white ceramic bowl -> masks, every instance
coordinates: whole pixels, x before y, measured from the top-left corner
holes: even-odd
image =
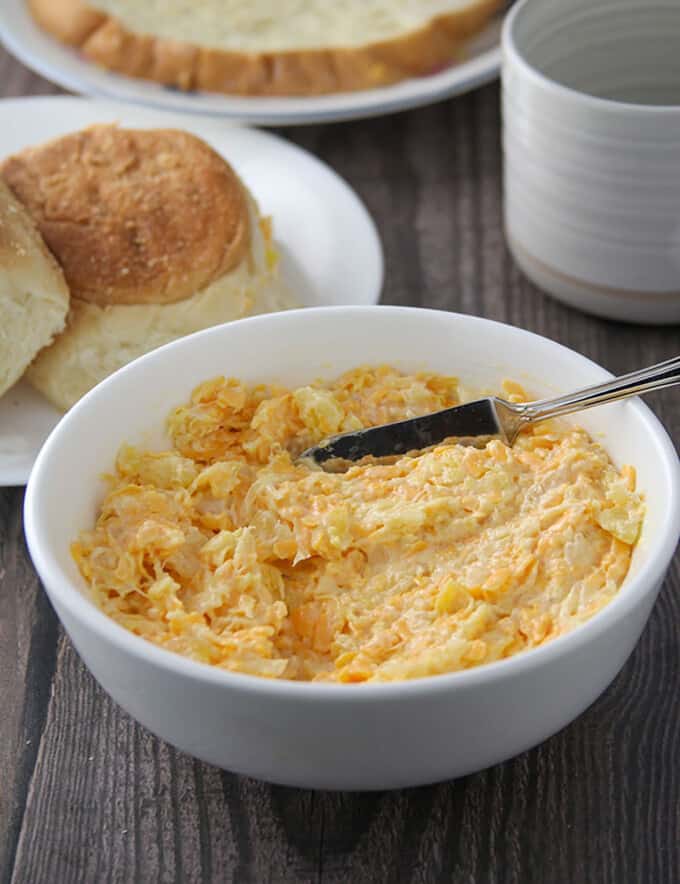
[[[631,322],[680,322],[680,4],[657,0],[521,0],[504,21],[502,70],[505,213],[508,244],[520,266],[536,284],[561,300],[591,313]]]
[[[460,776],[506,759],[544,740],[580,714],[613,679],[632,650],[647,619],[671,559],[680,533],[680,471],[676,452],[661,424],[641,401],[630,401],[583,412],[578,421],[600,437],[616,462],[634,464],[649,508],[629,577],[613,602],[581,628],[536,650],[466,672],[401,683],[346,686],[272,681],[222,671],[179,657],[127,632],[94,607],[68,550],[78,531],[91,525],[103,490],[99,474],[110,468],[119,445],[125,441],[161,442],[163,421],[171,407],[186,400],[196,383],[219,374],[297,384],[368,363],[393,363],[405,369],[425,368],[459,375],[475,386],[495,385],[510,375],[541,396],[605,379],[609,374],[587,359],[551,341],[512,327],[464,315],[393,307],[311,309],[255,317],[219,327],[179,340],[128,365],[90,392],[57,426],[41,451],[28,484],[24,521],[31,556],[59,617],[88,668],[116,702],[157,735],[201,759],[243,774],[300,787],[371,789],[411,786]]]

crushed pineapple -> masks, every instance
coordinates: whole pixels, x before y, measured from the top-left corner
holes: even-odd
[[[82,533],[71,549],[102,610],[125,627],[164,648],[225,669],[274,678],[348,683],[409,679],[477,666],[542,644],[582,623],[613,598],[625,577],[644,514],[631,467],[617,471],[602,448],[582,430],[549,422],[521,435],[512,450],[497,440],[480,449],[448,444],[387,464],[356,465],[344,474],[329,474],[294,462],[295,456],[327,435],[425,413],[458,404],[457,379],[428,374],[404,375],[389,367],[355,369],[332,383],[317,382],[293,391],[273,386],[249,387],[233,379],[218,378],[198,386],[189,403],[175,409],[167,420],[173,450],[151,453],[123,445],[94,529]],[[519,402],[523,390],[513,383],[505,391]]]

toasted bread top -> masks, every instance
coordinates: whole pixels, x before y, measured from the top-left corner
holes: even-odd
[[[248,250],[250,235],[247,203],[243,185],[226,161],[199,138],[179,130],[131,130],[112,125],[98,125],[25,150],[7,159],[0,167],[2,177],[29,212],[63,270],[73,296],[99,305],[169,303],[186,299],[238,265]]]

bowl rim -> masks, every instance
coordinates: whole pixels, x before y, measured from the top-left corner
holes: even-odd
[[[531,15],[530,7],[534,3],[538,4],[541,0],[518,0],[504,19],[501,34],[501,81],[509,61],[520,70],[523,76],[536,85],[576,104],[610,114],[637,116],[662,116],[666,118],[680,118],[680,104],[674,105],[663,104],[657,105],[648,105],[602,98],[563,84],[539,70],[526,56],[517,43],[515,29],[519,18]]]
[[[90,391],[60,420],[41,449],[28,481],[24,504],[24,531],[33,565],[52,603],[61,605],[70,615],[100,640],[115,646],[117,651],[191,681],[219,686],[236,692],[257,694],[280,700],[287,697],[300,701],[369,702],[469,689],[488,683],[506,680],[577,651],[631,613],[660,584],[673,557],[680,535],[680,461],[666,429],[647,405],[635,398],[627,403],[645,427],[662,461],[667,480],[669,517],[663,530],[649,545],[645,558],[623,593],[619,593],[587,622],[543,645],[504,659],[465,670],[400,681],[347,684],[272,679],[226,670],[182,656],[134,634],[106,615],[73,584],[50,549],[40,517],[43,486],[49,487],[49,462],[68,436],[71,417],[92,406],[103,389],[115,385],[124,374],[140,371],[148,361],[162,359],[191,339],[195,343],[235,326],[295,321],[301,316],[312,322],[317,315],[377,313],[410,316],[423,313],[439,315],[443,321],[460,321],[481,328],[490,326],[541,342],[564,352],[604,380],[613,376],[603,367],[574,350],[534,332],[486,318],[427,308],[374,305],[305,308],[250,317],[200,331],[164,345],[124,366]]]

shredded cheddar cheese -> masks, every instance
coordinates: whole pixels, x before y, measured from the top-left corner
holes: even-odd
[[[388,367],[355,369],[332,383],[316,382],[292,391],[276,387],[250,387],[232,379],[216,378],[196,388],[189,403],[174,410],[167,421],[172,450],[150,453],[123,445],[95,526],[73,544],[73,554],[101,609],[127,629],[171,651],[229,670],[276,678],[341,682],[390,681],[450,672],[497,660],[540,645],[586,621],[614,597],[626,575],[644,514],[632,467],[617,471],[602,448],[580,429],[547,422],[521,435],[512,448],[494,440],[481,449],[448,443],[395,463],[356,465],[343,474],[328,474],[294,460],[302,450],[332,434],[426,413],[459,402],[457,379],[428,374],[404,375]],[[522,389],[510,384],[505,394],[521,399]]]

